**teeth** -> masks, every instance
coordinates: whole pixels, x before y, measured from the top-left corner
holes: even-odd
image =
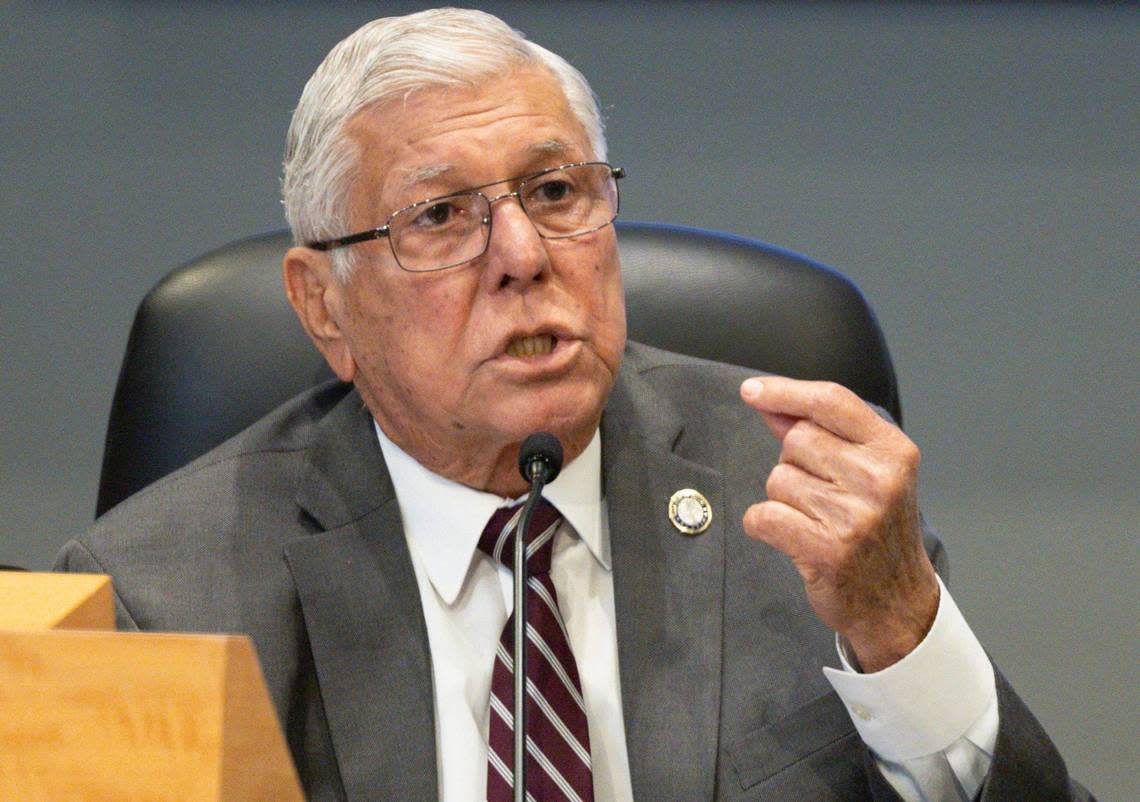
[[[507,354],[514,357],[526,357],[547,354],[553,350],[555,342],[554,336],[547,334],[519,338],[511,341],[506,350]]]

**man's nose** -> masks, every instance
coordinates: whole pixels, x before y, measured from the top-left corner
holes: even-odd
[[[524,285],[534,281],[543,275],[549,268],[549,260],[544,241],[522,206],[517,192],[508,192],[489,199],[491,220],[485,270],[494,287],[504,287],[512,283]]]

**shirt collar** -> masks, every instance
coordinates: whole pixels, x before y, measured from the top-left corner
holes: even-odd
[[[524,497],[509,499],[474,489],[445,478],[428,470],[389,439],[374,421],[374,427],[397,497],[406,536],[415,549],[436,592],[449,606],[458,597],[485,524],[496,509],[516,503]],[[603,525],[604,508],[601,492],[601,458],[600,435],[596,430],[587,448],[563,469],[555,481],[545,487],[543,495],[553,503],[606,571],[611,569],[608,530]]]

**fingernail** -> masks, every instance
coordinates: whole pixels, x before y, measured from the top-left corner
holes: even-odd
[[[757,378],[751,378],[746,380],[742,383],[741,390],[742,396],[747,399],[756,399],[761,395],[763,388],[763,382]]]

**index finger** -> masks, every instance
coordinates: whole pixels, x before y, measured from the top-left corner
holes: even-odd
[[[747,379],[742,383],[740,392],[744,401],[762,413],[786,416],[810,420],[845,440],[858,443],[868,442],[878,433],[885,422],[864,400],[843,386],[832,382],[798,380],[779,376],[766,376]]]

